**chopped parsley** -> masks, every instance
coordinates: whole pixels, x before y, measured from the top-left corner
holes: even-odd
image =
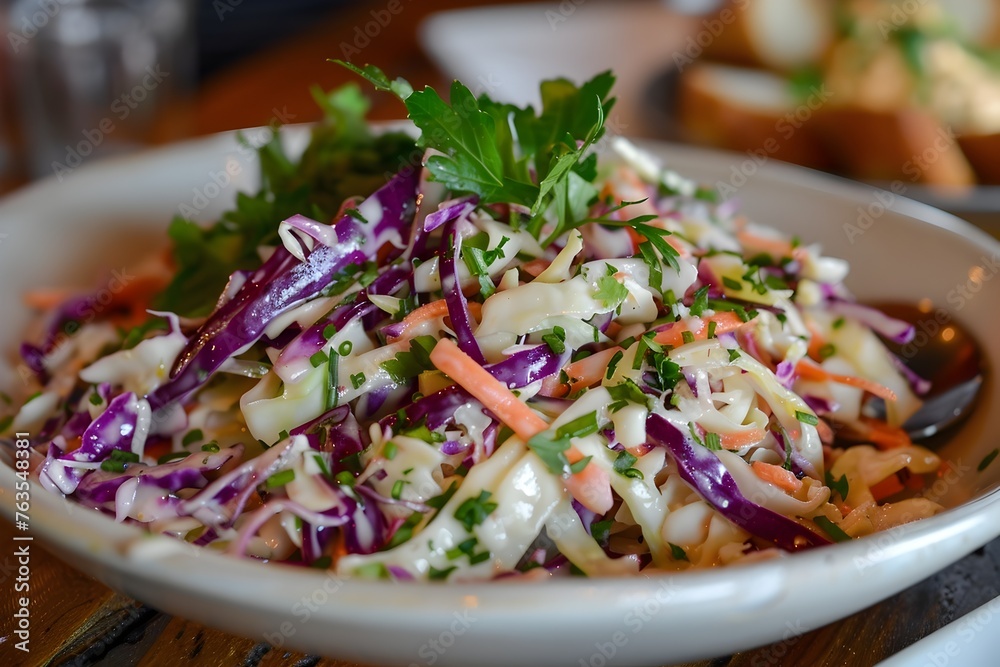
[[[454,516],[464,526],[467,531],[471,531],[473,527],[481,524],[498,506],[496,502],[488,502],[492,492],[482,490],[477,498],[468,498],[462,502],[456,510]]]

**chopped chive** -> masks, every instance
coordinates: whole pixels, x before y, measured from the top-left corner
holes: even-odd
[[[851,541],[851,537],[847,534],[835,523],[826,517],[824,516],[819,516],[814,519],[815,524],[821,528],[828,536],[836,542]]]
[[[834,344],[829,343],[822,345],[819,351],[820,360],[824,360],[836,354],[836,347]]]
[[[845,323],[845,319],[842,315],[841,317],[839,317],[833,322],[832,327],[835,330],[842,328]]]
[[[690,331],[682,331],[682,339],[685,344],[689,344],[695,342],[694,334]]]
[[[452,566],[442,569],[438,569],[433,566],[430,566],[428,573],[429,580],[445,580],[451,572],[457,569],[457,566]]]
[[[357,220],[362,223],[367,224],[368,220],[360,213],[358,209],[354,208],[348,208],[343,212],[347,215]]]
[[[711,432],[705,434],[704,443],[706,448],[715,451],[721,450],[721,436],[717,433]]]
[[[323,330],[322,334],[324,339],[328,341],[337,333],[337,329],[336,325],[331,323],[326,326]]]
[[[590,462],[592,460],[592,456],[587,456],[583,458],[570,465],[570,470],[571,474],[577,474],[583,471]]]
[[[295,471],[290,469],[286,470],[283,470],[272,475],[266,480],[265,485],[268,488],[274,488],[286,485],[295,479]]]
[[[605,374],[605,378],[609,380],[612,378],[616,370],[618,364],[621,360],[624,354],[622,350],[618,350],[612,357],[609,362],[607,370]]]
[[[89,400],[90,403],[95,406],[100,405],[104,402],[103,398],[96,391],[91,394]]]
[[[310,356],[309,360],[312,366],[316,368],[328,362],[329,358],[325,351],[320,350]]]
[[[382,455],[388,460],[393,460],[398,452],[398,447],[395,442],[391,441],[387,441],[383,447]]]
[[[328,478],[332,477],[331,471],[324,457],[319,454],[314,454],[313,456],[314,460],[324,476]]]
[[[685,561],[690,561],[684,549],[676,544],[668,542],[671,551],[671,555],[674,560]]]
[[[707,336],[710,339],[715,338],[716,334],[717,322],[713,320],[709,322]]]
[[[556,432],[556,437],[560,439],[566,437],[572,438],[577,437],[583,437],[597,432],[598,428],[597,414],[595,410],[568,422],[559,427]]]
[[[347,340],[342,342],[338,348],[338,354],[345,357],[349,355],[353,349],[353,341]]]
[[[818,417],[815,415],[810,413],[796,410],[795,415],[796,419],[800,422],[814,426],[818,424]]]
[[[220,447],[218,443],[214,440],[210,442],[205,444],[201,448],[201,450],[209,452],[216,453],[220,451]]]
[[[201,429],[193,429],[184,436],[182,440],[182,445],[186,447],[194,443],[203,439],[204,437],[203,433]]]
[[[396,480],[393,485],[390,494],[393,499],[398,500],[401,498],[402,493],[405,482],[404,480]]]
[[[743,287],[742,283],[736,280],[729,277],[724,276],[722,279],[724,286],[734,291],[742,291]]]
[[[345,470],[338,473],[335,477],[335,481],[340,484],[348,486],[353,486],[355,482],[355,476],[350,472]]]
[[[100,466],[101,470],[108,472],[124,472],[126,468],[126,464],[125,461],[114,459],[103,460]]]
[[[728,349],[729,359],[731,363],[741,356],[739,349]]]
[[[350,380],[354,389],[360,388],[366,381],[366,375],[362,372],[350,375]]]

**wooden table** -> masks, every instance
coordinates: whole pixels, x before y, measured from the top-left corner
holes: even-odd
[[[0,665],[40,664],[173,666],[186,664],[274,666],[334,666],[348,663],[286,651],[167,615],[112,591],[45,552],[37,542],[32,557],[32,651],[29,658],[13,650],[8,628],[13,611],[11,548],[0,559]],[[794,629],[785,642],[696,664],[705,666],[812,665],[872,665],[1000,594],[1000,544],[999,540],[890,599],[836,623],[817,629]],[[363,2],[311,32],[250,58],[206,83],[188,110],[188,133],[197,135],[267,123],[279,113],[292,123],[316,120],[319,114],[307,90],[315,82],[328,89],[352,79],[348,72],[324,60],[339,55],[341,42],[352,43],[355,27],[370,20],[370,11],[384,8],[386,2]],[[443,77],[418,48],[413,28],[431,11],[471,4],[460,0],[402,1],[405,10],[379,33],[356,59],[376,61],[390,72],[418,83],[442,86]],[[373,118],[398,118],[402,111],[389,95],[374,97]],[[13,527],[0,520],[0,544],[12,545]]]

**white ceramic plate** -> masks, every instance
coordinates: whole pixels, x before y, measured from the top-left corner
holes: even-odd
[[[944,453],[956,474],[935,488],[955,508],[936,517],[867,538],[774,561],[682,575],[621,580],[559,580],[544,584],[496,583],[445,585],[342,581],[314,571],[235,560],[164,537],[151,536],[32,487],[30,532],[77,568],[164,611],[247,636],[330,656],[386,664],[515,665],[651,665],[716,656],[789,637],[851,614],[927,577],[1000,534],[1000,462],[978,474],[975,466],[995,445],[1000,423],[995,380],[989,378],[980,408]],[[996,277],[1000,243],[947,214],[857,185],[780,164],[751,165],[745,157],[653,143],[650,148],[681,170],[705,182],[729,181],[737,171],[753,172],[739,193],[751,217],[824,244],[829,253],[851,259],[854,269],[848,283],[861,298],[915,301],[924,297],[951,308],[983,344],[994,367],[1000,355],[1000,281]],[[252,187],[253,158],[238,149],[233,135],[222,135],[81,169],[61,183],[50,179],[16,194],[0,204],[1,350],[14,351],[27,319],[18,295],[28,287],[95,283],[103,270],[125,266],[129,259],[165,243],[164,226],[181,205],[203,209],[206,221],[230,204],[238,187]],[[9,353],[0,382],[17,392],[17,363]],[[11,490],[15,478],[9,467],[0,464],[0,488]],[[13,516],[12,493],[2,494],[4,515]],[[218,188],[228,162],[235,183]]]

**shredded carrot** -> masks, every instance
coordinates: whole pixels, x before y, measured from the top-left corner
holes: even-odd
[[[826,342],[821,332],[812,320],[806,319],[804,324],[810,333],[810,339],[807,350],[808,356],[818,362],[823,361],[823,357],[822,352]]]
[[[879,448],[885,450],[908,446],[912,445],[912,441],[908,435],[902,428],[893,426],[873,418],[862,416],[860,420],[864,426],[864,432],[860,435],[869,440]]]
[[[729,450],[734,450],[761,442],[766,436],[766,432],[762,429],[758,427],[748,429],[724,434],[719,434],[720,438],[720,443],[723,448]]]
[[[433,364],[482,403],[520,438],[526,442],[536,435],[548,429],[549,425],[499,381],[447,338],[442,338],[435,346],[430,355]],[[603,514],[611,508],[612,501],[609,476],[606,471],[593,464],[588,464],[580,471],[573,474],[564,481],[568,490],[579,502],[592,511]],[[584,457],[573,445],[564,453],[571,465]]]
[[[551,261],[541,258],[537,258],[524,263],[520,267],[524,272],[534,277],[536,277],[545,271],[546,268],[550,265]]]
[[[25,293],[23,297],[23,302],[28,306],[40,310],[50,310],[57,307],[69,299],[73,295],[69,290],[54,288],[52,289],[40,288],[31,290]]]
[[[607,371],[610,360],[622,349],[619,347],[613,347],[601,351],[572,363],[566,366],[563,370],[568,378],[569,384],[560,383],[558,373],[544,379],[540,393],[547,396],[561,397],[597,383],[603,378]]]
[[[701,327],[693,331],[688,327],[687,322],[682,320],[674,323],[654,336],[653,340],[662,345],[670,345],[676,347],[684,345],[683,334],[689,330],[696,340],[703,340],[707,339],[710,322],[715,322],[715,335],[731,332],[746,324],[735,312],[722,311],[701,319]]]
[[[826,443],[832,443],[835,437],[832,429],[828,423],[820,417],[816,426],[821,442]]]
[[[408,338],[407,334],[419,324],[434,318],[447,316],[449,312],[447,303],[445,299],[440,299],[420,306],[409,313],[401,322],[399,335],[388,339],[389,343]],[[470,312],[476,319],[480,319],[482,305],[477,302],[469,302],[468,307]]]
[[[612,508],[613,501],[609,475],[605,470],[589,462],[582,470],[569,476],[564,482],[567,489],[572,496],[585,507],[598,514],[602,515]],[[566,452],[567,459],[572,464],[582,459],[583,455],[572,445]]]
[[[450,339],[442,338],[436,344],[430,355],[431,362],[439,369],[481,402],[496,415],[498,419],[508,426],[525,442],[535,435],[547,429],[549,425],[500,382],[474,360],[461,350]]]
[[[601,351],[568,365],[564,369],[570,385],[560,383],[557,376],[551,376],[543,382],[541,393],[546,396],[560,397],[597,384],[605,377],[611,359],[619,352],[623,351],[622,347],[616,346]],[[710,322],[716,322],[715,333],[719,334],[733,331],[745,324],[736,313],[724,311],[702,319],[702,326],[696,331],[692,331],[695,340],[706,340]],[[686,322],[679,321],[655,335],[653,340],[658,343],[676,347],[684,344],[683,333],[689,330]]]
[[[765,237],[743,229],[737,232],[737,239],[742,247],[758,253],[766,253],[777,259],[788,257],[800,260],[806,252],[803,248],[794,246],[790,241]]]
[[[905,487],[896,474],[893,474],[869,488],[873,497],[877,502],[903,491]]]
[[[801,488],[803,483],[791,471],[779,466],[761,461],[755,461],[750,465],[753,472],[762,480],[791,493],[795,493]]]
[[[857,387],[888,401],[895,401],[897,397],[893,391],[885,386],[865,378],[831,373],[812,362],[801,359],[796,366],[796,371],[802,379],[816,381],[830,381]]]

